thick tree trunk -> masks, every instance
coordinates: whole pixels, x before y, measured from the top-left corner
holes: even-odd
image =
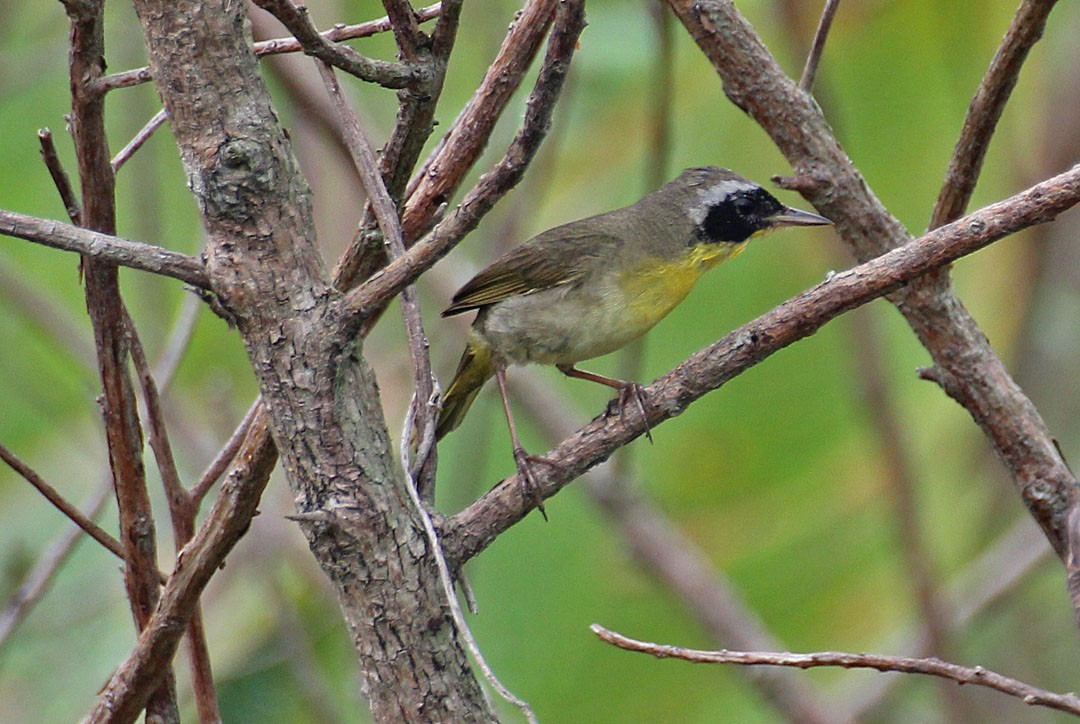
[[[373,713],[381,721],[472,721],[493,720],[456,633],[427,544],[393,458],[373,375],[357,349],[342,341],[336,301],[315,246],[309,192],[274,113],[244,31],[244,5],[213,0],[136,0],[153,72],[208,232],[207,267],[215,294],[236,320],[256,374],[284,469],[294,491],[312,551],[335,584],[356,647]]]

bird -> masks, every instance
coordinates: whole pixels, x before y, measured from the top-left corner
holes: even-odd
[[[542,503],[530,465],[537,462],[552,464],[549,459],[528,454],[520,443],[507,393],[506,370],[509,366],[534,363],[553,365],[566,376],[595,382],[618,390],[620,413],[633,401],[647,422],[640,384],[577,369],[577,363],[616,351],[645,334],[683,301],[704,272],[742,252],[750,240],[778,227],[832,224],[826,217],[786,206],[759,185],[730,170],[709,165],[689,169],[632,205],[551,228],[508,251],[457,290],[442,316],[447,317],[477,310],[463,354],[442,402],[435,433],[437,442],[459,426],[484,383],[495,376],[506,415],[517,471],[543,514]]]

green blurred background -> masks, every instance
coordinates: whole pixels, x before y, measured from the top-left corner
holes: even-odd
[[[904,545],[921,546],[949,610],[971,608],[948,636],[948,656],[1061,692],[1078,688],[1080,643],[1058,563],[966,413],[915,372],[930,359],[892,308],[879,300],[747,372],[627,450],[621,469],[725,575],[772,634],[790,651],[843,650],[907,653],[920,616]],[[550,523],[532,514],[466,567],[481,607],[470,623],[495,672],[547,722],[782,722],[741,670],[656,660],[601,645],[587,629],[596,622],[634,637],[700,648],[722,647],[629,552],[620,534],[577,483],[547,503]],[[590,0],[586,30],[551,134],[523,183],[420,286],[435,367],[446,385],[461,349],[465,320],[438,318],[454,288],[505,247],[553,225],[629,203],[688,165],[722,164],[761,182],[791,170],[760,129],[725,99],[717,76],[678,24],[668,26],[674,45],[668,152],[660,170],[649,138],[656,115],[658,34],[651,3]],[[842,143],[877,195],[916,234],[925,228],[967,105],[1014,11],[1014,3],[867,0],[842,4],[821,67],[816,93]],[[253,525],[203,599],[212,657],[225,721],[366,722],[354,657],[333,597],[289,514],[292,494],[276,474]],[[91,501],[107,472],[89,330],[74,255],[0,237],[0,439],[73,501]],[[1013,237],[955,265],[955,287],[1039,408],[1068,458],[1079,455],[1080,306],[1074,210],[1051,226]],[[0,722],[70,721],[81,716],[135,639],[117,560],[84,541],[61,571],[50,592],[0,647]],[[252,402],[256,388],[238,337],[173,283],[125,270],[124,293],[152,360],[191,330],[191,341],[166,396],[172,439],[186,481],[196,478]],[[65,213],[39,156],[36,130],[51,126],[69,169],[75,168],[63,121],[67,108],[67,22],[60,3],[2,0],[0,13],[0,208],[59,219]],[[648,336],[638,362],[644,382],[851,260],[829,231],[800,229],[769,237],[706,277],[687,301]],[[1062,2],[1026,66],[991,148],[973,204],[995,201],[1076,163],[1080,147],[1080,6]],[[303,91],[322,102],[310,59],[293,57],[266,64],[266,74],[311,186],[328,267],[336,261],[359,217],[361,192],[347,161],[327,137]],[[162,130],[119,173],[119,233],[196,254],[203,239],[168,130]],[[987,691],[907,676],[860,716],[868,722],[1062,721],[1066,718]],[[514,469],[497,396],[487,389],[462,427],[440,447],[440,509],[455,512]],[[22,480],[0,468],[0,600],[7,602],[35,561],[70,525]],[[519,5],[511,2],[467,2],[436,129],[446,129],[481,78]],[[739,3],[788,72],[798,76],[822,3],[765,0]],[[395,308],[367,342],[395,439],[411,392],[407,350]],[[551,387],[568,429],[602,411],[607,393],[540,368],[510,375]],[[142,85],[109,96],[110,143],[116,151],[160,108],[152,88]],[[818,670],[801,673],[839,713],[893,675]],[[146,62],[131,7],[110,3],[107,62],[114,72]],[[396,111],[393,93],[352,84],[351,92],[372,138],[385,140]],[[311,2],[319,27],[382,16],[377,2]],[[904,539],[897,511],[897,464],[889,449],[898,449],[913,482],[918,534]],[[521,117],[520,93],[479,167],[500,156]],[[523,415],[525,447],[540,453],[555,442]],[[361,53],[393,58],[391,37],[355,42]],[[257,38],[285,35],[273,21],[254,10]],[[168,525],[160,520],[162,568],[171,568]],[[194,718],[184,665],[176,666],[188,718]],[[622,363],[613,355],[588,368],[617,374]],[[116,511],[109,501],[100,521],[114,532]],[[806,206],[795,194],[777,192],[786,204]]]

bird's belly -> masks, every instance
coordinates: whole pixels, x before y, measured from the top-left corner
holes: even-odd
[[[618,350],[647,332],[685,298],[700,274],[696,269],[689,273],[653,275],[646,279],[634,274],[634,282],[612,279],[600,289],[567,285],[504,300],[486,309],[477,321],[477,331],[505,363],[573,364]]]

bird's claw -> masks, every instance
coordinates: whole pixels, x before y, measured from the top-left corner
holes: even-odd
[[[617,404],[620,420],[626,423],[626,407],[632,401],[641,415],[644,428],[644,435],[652,445],[653,440],[644,402],[645,396],[644,387],[636,382],[628,381],[619,387],[619,396],[609,403],[607,415],[613,414],[612,406]]]
[[[521,446],[516,446],[513,451],[515,461],[519,477],[523,487],[523,495],[531,498],[534,504],[546,522],[548,518],[543,503],[540,486],[533,473],[532,467],[533,463],[541,463],[554,468],[559,467],[556,463],[544,457],[529,454]]]

